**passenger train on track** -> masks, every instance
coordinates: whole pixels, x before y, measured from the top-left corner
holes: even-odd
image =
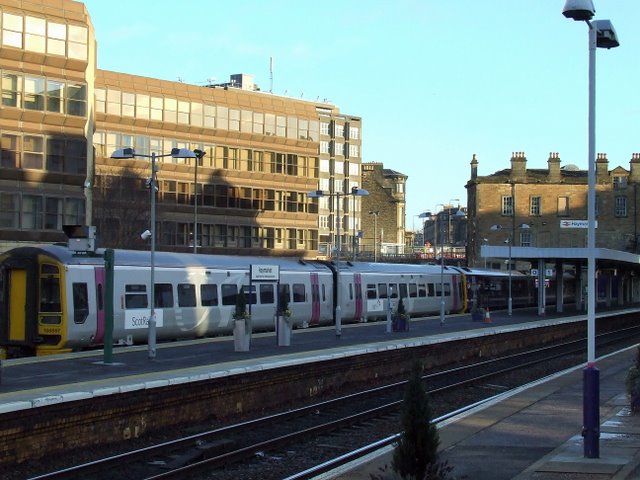
[[[285,258],[230,256],[156,252],[154,259],[154,299],[158,341],[204,337],[231,333],[237,296],[244,293],[250,310],[253,330],[273,330],[279,292],[286,295],[294,328],[335,324],[336,298],[339,298],[343,324],[386,319],[388,309],[397,307],[398,298],[402,298],[406,311],[413,317],[439,314],[441,298],[448,314],[468,311],[473,296],[477,305],[482,300],[481,291],[492,293],[491,306],[498,307],[496,299],[500,296],[502,305],[506,304],[505,289],[506,274],[446,266],[352,262],[341,262],[339,268],[332,262]],[[0,255],[0,347],[9,355],[43,355],[94,347],[103,344],[105,332],[105,289],[106,275],[103,251],[92,254],[75,254],[64,245],[42,245],[16,248]],[[146,341],[150,306],[150,253],[145,251],[114,250],[113,338],[114,344],[129,344]],[[531,305],[536,297],[532,278],[513,271],[512,280],[513,291],[523,294],[514,297],[514,306]],[[278,266],[279,281],[251,281],[250,274],[251,265]]]

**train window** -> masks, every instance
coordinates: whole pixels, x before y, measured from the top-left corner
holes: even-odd
[[[408,285],[409,291],[409,297],[414,298],[415,298],[419,295],[418,294],[417,284],[413,283],[412,283]]]
[[[248,304],[255,304],[257,303],[256,292],[256,287],[252,285],[250,286],[246,285],[242,287],[242,291],[245,296],[246,302]]]
[[[73,283],[72,286],[73,306],[74,312],[74,323],[80,324],[85,322],[89,312],[87,283]]]
[[[148,301],[146,291],[146,285],[125,285],[125,309],[133,309],[148,308]]]
[[[353,300],[353,284],[349,283],[349,299],[352,300]]]
[[[398,285],[394,283],[395,284],[389,284],[389,294],[390,298],[398,298]]]
[[[222,304],[225,305],[235,305],[238,292],[238,287],[234,284],[221,284]]]
[[[375,299],[377,298],[376,291],[376,285],[374,284],[367,284],[367,299]]]
[[[444,295],[442,296],[450,296],[451,294],[451,285],[445,282],[444,287]],[[437,285],[436,283],[436,294],[439,298],[442,294],[442,288],[441,290],[442,284],[438,283]]]
[[[435,291],[434,284],[430,283],[428,285],[427,283],[428,291],[428,297],[432,297],[435,296]]]
[[[293,284],[292,286],[293,300],[294,303],[298,303],[305,302],[306,300],[305,284]]]
[[[216,284],[203,284],[200,289],[201,291],[201,298],[202,306],[218,306],[218,290]]]
[[[403,284],[399,284],[399,288],[400,298],[407,298],[408,296],[408,289],[407,284],[401,283]]]
[[[47,277],[42,277],[40,283],[40,312],[61,312],[60,286],[58,277],[49,276]]]
[[[194,284],[177,284],[178,302],[178,306],[183,307],[196,307],[196,292]]]
[[[419,284],[418,287],[418,296],[421,297],[426,297],[427,295],[426,284]]]
[[[41,273],[44,274],[53,274],[57,275],[59,274],[59,270],[56,266],[48,264],[43,264],[41,267]]]
[[[382,299],[387,298],[387,285],[382,283],[379,283],[378,286],[378,298]]]
[[[326,295],[325,284],[322,284],[322,302],[325,302],[326,300]]]
[[[154,306],[157,308],[171,308],[174,306],[173,291],[171,284],[154,284]]]
[[[274,304],[275,300],[275,292],[274,285],[270,284],[260,284],[260,304]]]

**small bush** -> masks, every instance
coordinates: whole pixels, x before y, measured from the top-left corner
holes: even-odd
[[[640,347],[638,347],[636,354],[635,364],[628,369],[625,379],[625,384],[626,392],[629,398],[630,406],[632,413],[636,413],[640,412]]]

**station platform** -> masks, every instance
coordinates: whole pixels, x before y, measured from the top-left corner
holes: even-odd
[[[522,324],[532,326],[538,323],[582,321],[585,315],[575,314],[537,316],[535,309],[514,312],[511,317],[505,312],[491,312],[491,323],[473,320],[469,314],[447,316],[445,324],[440,326],[439,317],[412,318],[409,332],[387,332],[386,322],[347,324],[342,326],[341,335],[337,338],[334,326],[293,330],[290,347],[278,347],[274,332],[252,334],[250,352],[235,352],[233,336],[228,336],[158,344],[155,359],[149,360],[146,345],[113,348],[112,363],[105,365],[102,350],[37,357],[3,360],[0,382],[0,414],[8,412],[136,389],[161,387],[171,383],[193,381],[254,371],[354,355],[392,348],[404,348],[522,328]]]
[[[624,389],[624,379],[627,371],[634,362],[638,347],[632,347],[625,352],[598,359],[597,367],[600,371],[600,419],[599,458],[584,458],[584,440],[581,435],[583,403],[582,378],[583,368],[579,367],[548,378],[488,404],[449,420],[439,427],[440,447],[440,458],[453,467],[452,475],[456,478],[481,480],[640,480],[640,415],[631,415]],[[343,480],[371,480],[371,474],[380,475],[385,464],[391,473],[392,447],[387,447],[363,460],[316,478]]]

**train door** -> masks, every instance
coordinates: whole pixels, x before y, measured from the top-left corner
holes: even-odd
[[[1,278],[0,287],[2,291],[0,295],[0,342],[3,346],[26,347],[32,347],[37,329],[37,307],[36,309],[38,291],[37,282],[38,265],[36,261],[24,258],[16,258],[6,261],[0,273]]]
[[[96,289],[95,293],[96,297],[96,328],[94,340],[94,343],[99,344],[104,342],[105,324],[104,296],[105,286],[105,271],[104,267],[95,267],[95,283]]]
[[[357,321],[361,321],[363,317],[363,305],[362,284],[361,273],[354,273],[355,300],[355,308],[354,319]]]
[[[21,343],[27,341],[26,328],[27,272],[22,269],[10,269],[9,274],[9,318],[7,333],[9,343]]]
[[[319,324],[320,318],[320,292],[319,277],[317,273],[311,273],[311,313],[310,325],[315,325]]]

